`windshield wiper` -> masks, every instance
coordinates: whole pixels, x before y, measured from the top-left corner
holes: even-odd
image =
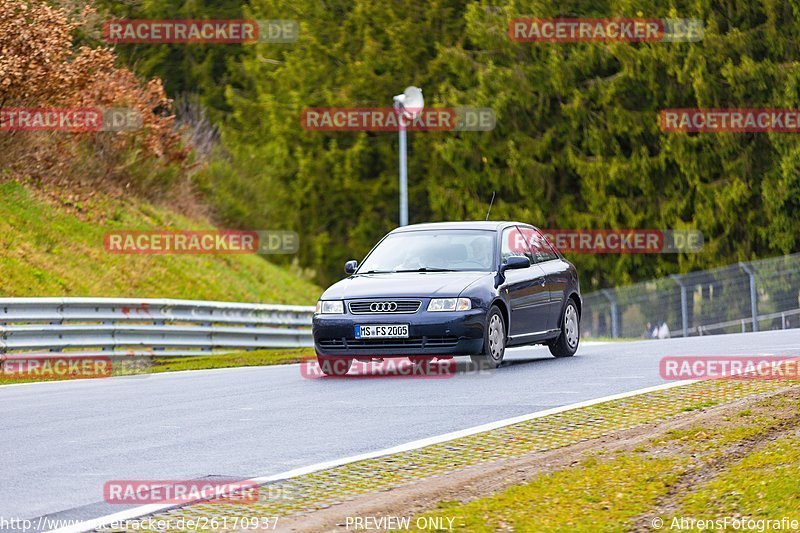
[[[357,274],[376,274],[391,273],[395,271],[375,270],[368,270],[370,271],[360,272]]]
[[[417,269],[401,270],[394,271],[400,273],[415,272],[455,272],[456,270],[444,268],[432,267],[422,267]]]

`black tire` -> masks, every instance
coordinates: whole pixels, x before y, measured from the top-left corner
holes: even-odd
[[[353,358],[349,357],[327,356],[317,354],[317,358],[320,368],[325,375],[333,377],[341,377],[347,374],[352,364]]]
[[[560,333],[559,337],[548,345],[551,354],[556,357],[570,357],[574,355],[578,349],[580,338],[580,329],[579,325],[580,319],[575,301],[569,298],[560,319]]]
[[[502,362],[504,355],[507,337],[507,331],[504,319],[502,314],[497,306],[492,306],[487,314],[484,335],[484,345],[482,354],[478,355],[471,355],[471,361],[480,368],[497,368]]]

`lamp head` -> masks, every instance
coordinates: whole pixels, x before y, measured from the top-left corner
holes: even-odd
[[[419,115],[424,107],[424,100],[421,88],[411,86],[405,89],[404,93],[393,97],[395,109],[408,119],[412,119]]]

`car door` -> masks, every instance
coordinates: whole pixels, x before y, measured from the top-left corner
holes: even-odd
[[[523,230],[523,234],[530,235],[529,240],[534,261],[543,271],[545,275],[545,288],[548,295],[548,302],[547,323],[550,330],[559,329],[561,314],[569,284],[569,263],[562,259],[547,239],[538,229],[530,227]]]
[[[505,279],[504,288],[507,292],[510,310],[509,336],[511,341],[523,342],[527,340],[534,340],[537,335],[541,334],[547,330],[548,310],[548,296],[546,290],[546,277],[544,271],[532,261],[532,265],[528,268],[509,270],[505,271]],[[524,256],[532,259],[531,250],[527,240],[517,227],[512,226],[504,229],[502,237],[501,252],[501,265],[511,256]]]

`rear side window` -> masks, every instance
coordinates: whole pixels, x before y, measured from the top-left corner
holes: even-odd
[[[528,227],[521,227],[520,232],[530,247],[530,256],[532,263],[541,263],[559,258],[556,251],[543,235],[536,229]]]
[[[532,230],[532,236],[529,241],[532,249],[532,252],[537,262],[543,262],[553,260],[559,258],[555,250],[546,238],[537,230]]]

